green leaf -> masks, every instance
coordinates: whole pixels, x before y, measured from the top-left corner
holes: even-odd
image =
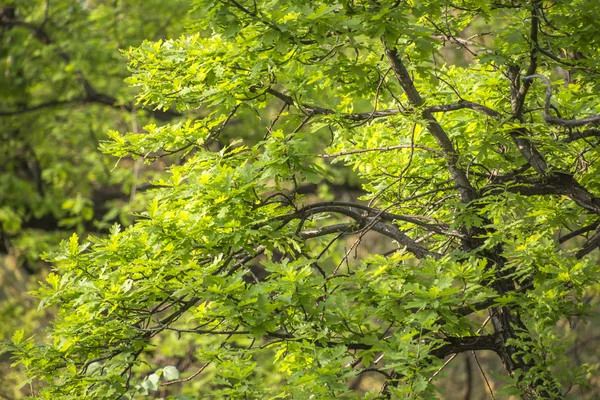
[[[21,344],[24,337],[24,330],[22,329],[17,329],[13,334],[11,338],[11,340],[14,345],[18,345]]]
[[[179,372],[175,366],[168,366],[164,368],[163,369],[163,375],[164,379],[168,381],[173,380],[179,379]]]

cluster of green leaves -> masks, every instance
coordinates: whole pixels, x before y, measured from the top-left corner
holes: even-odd
[[[131,108],[133,90],[122,83],[127,74],[126,63],[118,49],[139,44],[143,40],[181,32],[181,18],[186,16],[187,6],[184,1],[168,5],[162,3],[127,1],[115,6],[93,1],[78,5],[62,1],[21,1],[4,4],[2,10],[2,57],[4,66],[0,86],[4,99],[0,115],[3,137],[0,153],[3,163],[0,183],[3,230],[12,237],[15,252],[36,259],[42,250],[28,247],[20,242],[33,227],[37,236],[54,235],[65,227],[80,230],[96,228],[92,220],[102,221],[106,210],[105,200],[119,199],[119,192],[126,192],[132,183],[130,165],[112,169],[115,162],[98,151],[99,141],[104,139],[109,128],[131,129],[132,124],[145,125],[150,119],[148,113]],[[114,220],[114,214],[104,220]]]
[[[147,195],[139,188],[139,184],[164,173],[157,169],[143,169],[137,174],[133,171],[135,164],[127,160],[116,167],[114,158],[101,153],[97,148],[109,129],[131,130],[133,125],[156,123],[155,118],[176,117],[174,113],[153,113],[133,107],[134,90],[122,82],[127,75],[127,61],[118,49],[140,45],[144,39],[157,40],[162,37],[180,34],[183,30],[189,7],[187,1],[162,2],[152,1],[122,1],[109,3],[100,1],[77,2],[57,0],[8,0],[0,5],[0,170],[0,317],[3,321],[0,340],[7,341],[16,328],[40,333],[54,311],[36,312],[38,302],[28,294],[49,271],[49,265],[39,259],[43,252],[57,249],[61,240],[66,239],[74,232],[106,232],[114,222],[130,223],[130,211],[144,209]],[[7,356],[2,359],[0,378],[0,396],[20,399],[29,388],[19,389],[19,380]],[[138,188],[135,198],[130,192],[137,184]],[[44,334],[37,334],[40,340],[45,341]]]

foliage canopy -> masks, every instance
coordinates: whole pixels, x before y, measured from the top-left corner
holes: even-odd
[[[131,0],[115,2],[55,0],[7,0],[0,5],[0,318],[3,322],[0,328],[0,341],[9,340],[16,327],[32,332],[39,330],[53,314],[53,308],[36,313],[37,301],[26,293],[49,273],[50,265],[39,260],[43,252],[56,249],[61,240],[68,239],[72,232],[104,234],[116,220],[126,225],[132,220],[129,212],[144,209],[151,194],[144,190],[160,170],[127,160],[115,166],[115,159],[98,151],[99,141],[104,140],[109,129],[131,130],[155,121],[179,118],[177,113],[146,110],[134,106],[134,90],[122,81],[128,76],[126,59],[118,49],[140,45],[144,39],[154,40],[181,34],[189,7],[187,0],[177,0],[169,2]],[[29,388],[18,389],[17,368],[9,370],[9,356],[4,354],[0,368],[0,398],[17,398]]]
[[[108,154],[153,159],[179,153],[181,162],[169,167],[169,177],[154,181],[154,200],[130,228],[113,227],[108,238],[89,237],[82,245],[75,234],[50,258],[57,268],[38,292],[44,306],[58,305],[60,311],[51,331],[53,343],[44,347],[15,333],[12,349],[32,377],[46,381],[37,393],[43,398],[130,398],[163,388],[177,387],[182,394],[198,398],[435,398],[436,376],[448,356],[469,351],[493,351],[503,363],[506,385],[498,396],[562,398],[572,385],[585,385],[586,365],[573,366],[563,350],[565,333],[559,323],[590,311],[583,297],[600,279],[600,271],[593,252],[599,245],[600,188],[597,141],[600,29],[593,19],[600,9],[597,0],[519,1],[289,1],[195,0],[194,34],[177,39],[146,43],[128,50],[132,75],[127,81],[139,89],[139,102],[163,110],[210,110],[203,118],[161,126],[147,125],[143,133],[112,133],[101,149]],[[155,347],[174,345],[178,337],[192,337],[194,359],[201,367],[179,379],[179,370],[152,356]],[[351,167],[360,178],[364,192],[358,201],[337,200],[327,187],[341,173],[336,163]],[[355,391],[351,384],[363,374],[377,374],[380,384],[365,394]],[[253,117],[264,127],[260,137],[249,136],[235,120]],[[448,47],[460,47],[467,62],[455,63]],[[590,234],[572,247],[563,245],[583,234]],[[225,142],[224,132],[243,139]],[[377,237],[377,246],[364,246],[364,241]]]

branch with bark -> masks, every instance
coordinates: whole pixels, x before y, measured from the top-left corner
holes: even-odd
[[[430,110],[424,109],[421,114],[424,120],[427,121],[427,129],[435,139],[444,155],[449,172],[459,189],[463,202],[467,203],[477,198],[476,192],[470,183],[466,175],[465,171],[458,167],[458,155],[454,147],[447,134],[435,118]],[[406,68],[400,58],[396,49],[382,39],[385,54],[389,61],[393,72],[404,91],[410,102],[415,107],[420,107],[424,102],[413,83],[411,78]]]
[[[307,104],[300,104],[292,97],[270,87],[264,91],[281,100],[287,105],[297,107],[305,113],[313,115],[334,115],[346,120],[358,122],[397,115],[409,115],[420,110],[416,107],[403,109],[397,109],[375,110],[370,112],[356,113],[336,113],[334,110],[318,106]],[[455,103],[442,105],[436,105],[421,107],[422,111],[431,113],[442,112],[448,112],[465,109],[469,109],[483,113],[491,117],[496,119],[501,117],[501,113],[493,109],[475,102],[462,99]]]
[[[589,117],[578,119],[566,119],[554,117],[550,113],[552,93],[552,86],[550,80],[544,76],[537,74],[531,74],[522,78],[526,82],[530,82],[536,78],[541,80],[545,84],[546,88],[544,110],[543,118],[545,122],[553,125],[557,125],[569,128],[581,127],[588,125],[596,125],[600,123],[600,115],[589,116]],[[597,136],[596,130],[588,131],[589,135],[580,136],[578,137],[574,135],[572,137],[575,139],[590,136]]]

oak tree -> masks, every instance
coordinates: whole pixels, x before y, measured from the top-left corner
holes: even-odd
[[[71,236],[60,251],[49,256],[56,268],[38,292],[44,306],[56,305],[61,310],[51,329],[52,345],[37,345],[18,331],[11,347],[32,378],[46,381],[35,390],[41,398],[131,398],[157,391],[171,398],[326,399],[349,398],[435,398],[438,374],[457,353],[491,351],[502,362],[505,385],[493,397],[563,398],[573,385],[585,385],[589,366],[574,364],[565,351],[566,322],[586,315],[593,306],[584,298],[600,279],[596,250],[600,242],[600,183],[598,167],[600,28],[594,19],[600,10],[597,0],[514,1],[448,0],[373,1],[194,0],[193,32],[178,39],[145,43],[127,50],[132,75],[127,81],[139,90],[138,103],[161,110],[209,110],[206,117],[124,134],[112,131],[102,150],[117,157],[143,157],[150,162],[165,154],[181,154],[181,163],[169,167],[169,176],[152,181],[154,200],[126,230],[114,225],[108,238]],[[341,165],[354,170],[364,191],[359,199],[339,200],[330,189],[342,172]],[[172,366],[154,352],[184,342],[192,346],[188,362]],[[246,134],[244,121],[252,118],[263,127],[260,137]],[[366,375],[377,377],[366,391],[357,391],[355,383]]]

